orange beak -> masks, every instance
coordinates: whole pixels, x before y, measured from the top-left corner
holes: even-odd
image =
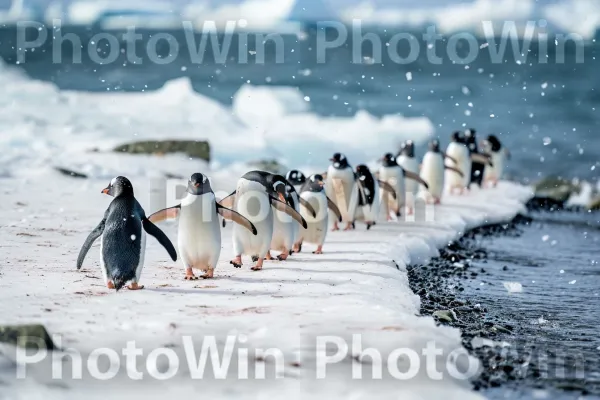
[[[196,187],[196,188],[200,186],[200,183],[196,183],[195,182],[194,187]]]
[[[101,191],[101,193],[109,195],[107,194],[109,194],[109,190],[110,190],[108,187],[104,189]]]
[[[280,193],[279,192],[279,196],[278,196],[280,201],[284,203],[288,203],[287,202],[284,196]]]

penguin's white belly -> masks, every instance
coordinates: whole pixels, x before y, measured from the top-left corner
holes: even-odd
[[[419,175],[419,164],[416,158],[412,157],[402,156],[402,155],[397,158],[397,162],[405,171],[412,172]],[[419,185],[417,181],[411,180],[407,180],[405,183],[405,188],[407,193],[416,194],[419,189]]]
[[[326,184],[326,194],[336,205],[339,209],[342,216],[343,222],[352,222],[354,219],[354,213],[355,205],[358,195],[358,189],[356,185],[353,171],[349,168],[341,170],[330,167],[328,172]]]
[[[273,213],[269,198],[263,186],[257,182],[247,180],[242,178],[238,182],[236,190],[235,210],[254,224],[257,230],[257,235],[254,235],[244,227],[237,224],[233,224],[233,244],[236,255],[257,255],[260,257],[264,257],[269,249],[272,239],[274,226],[273,217]]]
[[[273,210],[273,233],[270,248],[276,251],[289,251],[292,247],[298,230],[295,227],[300,225],[287,214],[277,210]]]
[[[490,179],[501,180],[504,168],[504,153],[502,149],[500,152],[491,152],[491,160],[494,166],[486,165],[484,171],[484,180]]]
[[[445,160],[445,165],[453,167],[461,171],[465,175],[462,177],[456,172],[449,170],[444,170],[444,179],[445,183],[448,188],[455,187],[466,187],[470,181],[471,165],[469,150],[464,144],[452,142],[449,145],[447,149],[446,154],[456,160],[456,163],[447,157]]]
[[[420,174],[421,178],[429,184],[429,191],[421,184],[420,191],[425,193],[428,192],[433,196],[440,199],[444,188],[444,161],[441,153],[427,152],[424,157],[422,167]]]
[[[182,203],[179,219],[178,238],[178,247],[179,253],[185,268],[189,267],[204,270],[215,268],[219,258],[221,250],[221,235],[215,200],[211,193],[199,196],[189,195]],[[192,201],[186,204],[186,200],[191,200]]]
[[[327,198],[324,192],[305,192],[300,195],[311,204],[317,213],[316,218],[303,206],[300,207],[300,212],[307,222],[307,229],[300,227],[300,236],[303,241],[313,244],[320,245],[324,243],[327,234],[328,224],[328,211]]]
[[[388,183],[393,188],[396,193],[397,198],[395,200],[392,194],[382,189],[380,191],[381,204],[385,207],[386,214],[391,211],[395,213],[400,211],[406,202],[406,196],[405,179],[403,171],[401,168],[396,168],[382,167],[379,171],[379,179],[384,182]]]

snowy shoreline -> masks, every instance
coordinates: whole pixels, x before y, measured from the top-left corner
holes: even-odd
[[[182,352],[182,337],[190,335],[197,344],[205,336],[215,336],[220,350],[228,336],[244,337],[248,349],[277,348],[285,355],[285,372],[282,379],[270,379],[263,383],[252,379],[240,381],[233,372],[224,380],[191,381],[185,360],[176,376],[167,383],[146,378],[143,384],[119,379],[119,393],[153,398],[164,397],[164,391],[187,398],[198,393],[211,396],[253,398],[270,396],[300,398],[315,395],[319,398],[399,398],[480,398],[472,391],[468,381],[452,379],[442,362],[438,368],[445,377],[440,380],[430,379],[423,363],[416,376],[408,380],[399,380],[385,373],[382,380],[370,379],[372,364],[367,360],[359,364],[352,348],[340,362],[328,366],[326,380],[315,379],[316,338],[326,336],[340,337],[350,346],[354,334],[360,334],[363,349],[375,347],[386,358],[396,349],[413,349],[420,354],[430,341],[446,356],[461,347],[460,330],[436,325],[431,317],[419,317],[420,298],[409,289],[406,265],[425,262],[439,254],[438,249],[476,227],[510,221],[524,209],[524,205],[533,195],[529,187],[502,181],[496,189],[476,191],[465,197],[445,197],[442,205],[435,208],[430,222],[380,223],[368,233],[361,224],[356,231],[330,233],[321,256],[311,254],[312,247],[284,262],[267,262],[262,272],[251,272],[249,259],[240,271],[228,264],[232,256],[230,224],[223,232],[223,251],[213,281],[183,282],[183,267],[170,261],[157,241],[149,240],[142,282],[147,288],[141,292],[110,292],[103,287],[98,262],[98,244],[93,247],[81,272],[75,271],[75,259],[82,242],[101,216],[110,199],[98,193],[105,181],[83,181],[55,177],[28,181],[3,180],[3,205],[0,209],[2,260],[0,280],[0,324],[43,323],[52,334],[61,334],[62,345],[87,354],[100,347],[123,349],[131,339],[147,350],[166,346]],[[106,383],[88,379],[60,381],[59,389],[47,372],[48,365],[35,366],[27,380],[14,380],[14,367],[0,359],[0,379],[8,398],[105,398]],[[134,181],[138,200],[148,209],[147,183]],[[161,225],[172,240],[176,239],[175,223]],[[352,368],[362,364],[364,379],[352,379]],[[400,371],[406,370],[408,360],[400,360]],[[457,362],[459,368],[468,361],[465,357]]]

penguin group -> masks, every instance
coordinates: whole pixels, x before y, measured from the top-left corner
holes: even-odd
[[[314,254],[322,254],[328,231],[355,230],[357,222],[363,223],[368,231],[381,220],[398,220],[404,210],[409,214],[413,212],[414,196],[433,204],[440,204],[443,193],[465,195],[472,185],[494,187],[501,178],[508,153],[495,135],[490,135],[478,147],[475,130],[470,129],[465,132],[453,132],[447,150],[442,152],[439,140],[431,140],[420,164],[417,160],[413,141],[406,141],[397,153],[386,153],[379,160],[380,166],[375,172],[363,163],[353,168],[344,153],[333,153],[327,171],[307,176],[299,170],[291,170],[285,176],[260,170],[249,171],[238,180],[235,190],[223,199],[217,199],[207,176],[196,172],[189,178],[185,195],[178,205],[158,211],[148,216],[135,198],[132,183],[123,176],[115,177],[101,193],[114,197],[100,222],[85,240],[77,260],[77,269],[81,268],[88,252],[94,242],[100,237],[100,263],[106,288],[118,290],[125,286],[132,291],[144,288],[139,283],[144,263],[146,234],[153,236],[166,250],[172,260],[180,259],[185,271],[185,280],[212,279],[221,253],[221,228],[227,220],[234,222],[232,228],[234,257],[229,264],[241,269],[244,255],[252,259],[254,272],[263,269],[265,260],[286,260],[295,253],[300,253],[306,243],[315,246]],[[178,219],[177,251],[168,237],[156,224],[169,219]],[[194,270],[203,271],[201,276],[195,275]]]

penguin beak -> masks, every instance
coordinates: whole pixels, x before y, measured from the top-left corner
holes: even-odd
[[[194,187],[198,188],[200,185],[200,183],[196,182],[195,184],[194,182]]]
[[[283,197],[283,193],[282,195],[280,192],[278,196],[280,201],[287,204],[287,202],[284,196]]]
[[[101,193],[109,195],[110,188],[108,187],[106,188],[104,188],[101,192]]]
[[[330,162],[334,162],[336,160],[334,158],[330,158],[329,160]]]

